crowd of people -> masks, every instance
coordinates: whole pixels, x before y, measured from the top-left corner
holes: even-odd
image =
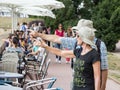
[[[67,50],[62,50],[54,48],[48,46],[43,42],[39,44],[41,46],[45,48],[49,51],[57,55],[67,57],[72,57],[70,58],[76,57],[75,63],[76,62],[77,62],[73,67],[75,74],[74,73],[73,85],[73,89],[71,90],[105,90],[106,86],[106,83],[108,71],[108,66],[107,53],[107,49],[104,42],[102,41],[101,40],[100,47],[100,52],[96,56],[98,48],[96,47],[95,43],[97,40],[96,36],[95,38],[95,33],[96,29],[94,28],[93,27],[93,22],[90,20],[82,19],[78,22],[77,26],[71,28],[76,31],[72,31],[75,32],[76,32],[76,37],[72,38],[68,37],[60,37],[56,35],[50,35],[42,34],[31,31],[31,35],[32,35],[35,37],[41,37],[42,39],[57,43],[61,44],[63,48],[68,48],[69,50],[73,50],[72,52]],[[94,55],[91,62],[89,60],[92,56],[93,55]],[[96,54],[93,53],[90,51],[94,51],[95,49]],[[87,63],[86,56],[89,62],[90,63]],[[92,53],[92,54],[90,58],[89,57],[89,54],[91,54]],[[88,70],[91,68],[92,68],[92,70]],[[82,70],[82,72],[78,72]],[[82,57],[85,56],[84,58]],[[77,73],[77,77],[76,75]],[[88,78],[88,82],[87,80]]]
[[[35,56],[35,60],[37,60],[36,57],[38,53],[42,52],[42,49],[45,49],[52,53],[56,55],[56,62],[62,63],[61,62],[61,57],[65,57],[68,62],[69,62],[70,58],[71,58],[73,70],[74,71],[73,78],[73,85],[72,90],[105,90],[108,71],[108,70],[107,49],[104,42],[101,40],[100,39],[99,47],[97,47],[96,43],[98,40],[99,39],[95,37],[95,33],[96,29],[93,27],[93,23],[91,20],[81,19],[78,22],[77,26],[73,26],[75,27],[68,26],[68,29],[66,30],[63,29],[63,25],[61,23],[59,24],[57,30],[56,28],[54,34],[51,34],[51,28],[49,27],[41,26],[41,23],[35,24],[37,23],[35,23],[30,26],[26,23],[23,23],[20,27],[18,23],[18,27],[19,26],[17,31],[14,32],[14,34],[10,34],[8,38],[8,39],[5,40],[6,46],[6,50],[8,50],[11,48],[10,47],[21,53],[21,55],[26,55],[33,54],[31,55]],[[54,42],[55,44],[55,46],[50,45],[50,42]],[[33,46],[32,47],[32,48],[29,47]],[[98,51],[99,49],[99,53]]]

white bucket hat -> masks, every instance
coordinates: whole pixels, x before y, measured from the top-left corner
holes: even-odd
[[[95,47],[96,49],[96,45],[94,44],[94,40],[95,34],[93,30],[91,28],[87,27],[83,27],[79,28],[79,30],[77,32],[77,33],[84,43],[85,42],[87,45],[88,43],[91,47]]]
[[[97,29],[93,28],[93,21],[85,19],[80,19],[78,22],[77,26],[72,27],[73,30],[79,30],[79,28],[83,27],[87,27],[92,28],[93,31],[97,31],[95,30]]]

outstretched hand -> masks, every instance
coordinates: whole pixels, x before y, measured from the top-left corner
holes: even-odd
[[[41,40],[37,42],[37,45],[44,48],[47,46],[48,46],[42,39]]]

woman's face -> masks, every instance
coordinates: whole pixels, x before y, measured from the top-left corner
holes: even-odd
[[[58,27],[60,29],[62,29],[62,24],[59,24]]]

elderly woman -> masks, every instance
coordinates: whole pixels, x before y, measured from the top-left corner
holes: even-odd
[[[47,50],[54,54],[59,55],[66,58],[76,58],[76,60],[74,64],[75,64],[74,67],[74,71],[73,86],[72,90],[100,90],[100,61],[98,52],[94,49],[91,47],[96,47],[93,41],[94,35],[94,33],[92,29],[87,27],[80,27],[82,28],[78,28],[77,37],[77,45],[80,45],[81,48],[77,47],[73,50],[69,51],[71,50],[61,50],[56,48],[50,47],[45,43],[43,41],[39,42],[39,45],[43,47]]]

